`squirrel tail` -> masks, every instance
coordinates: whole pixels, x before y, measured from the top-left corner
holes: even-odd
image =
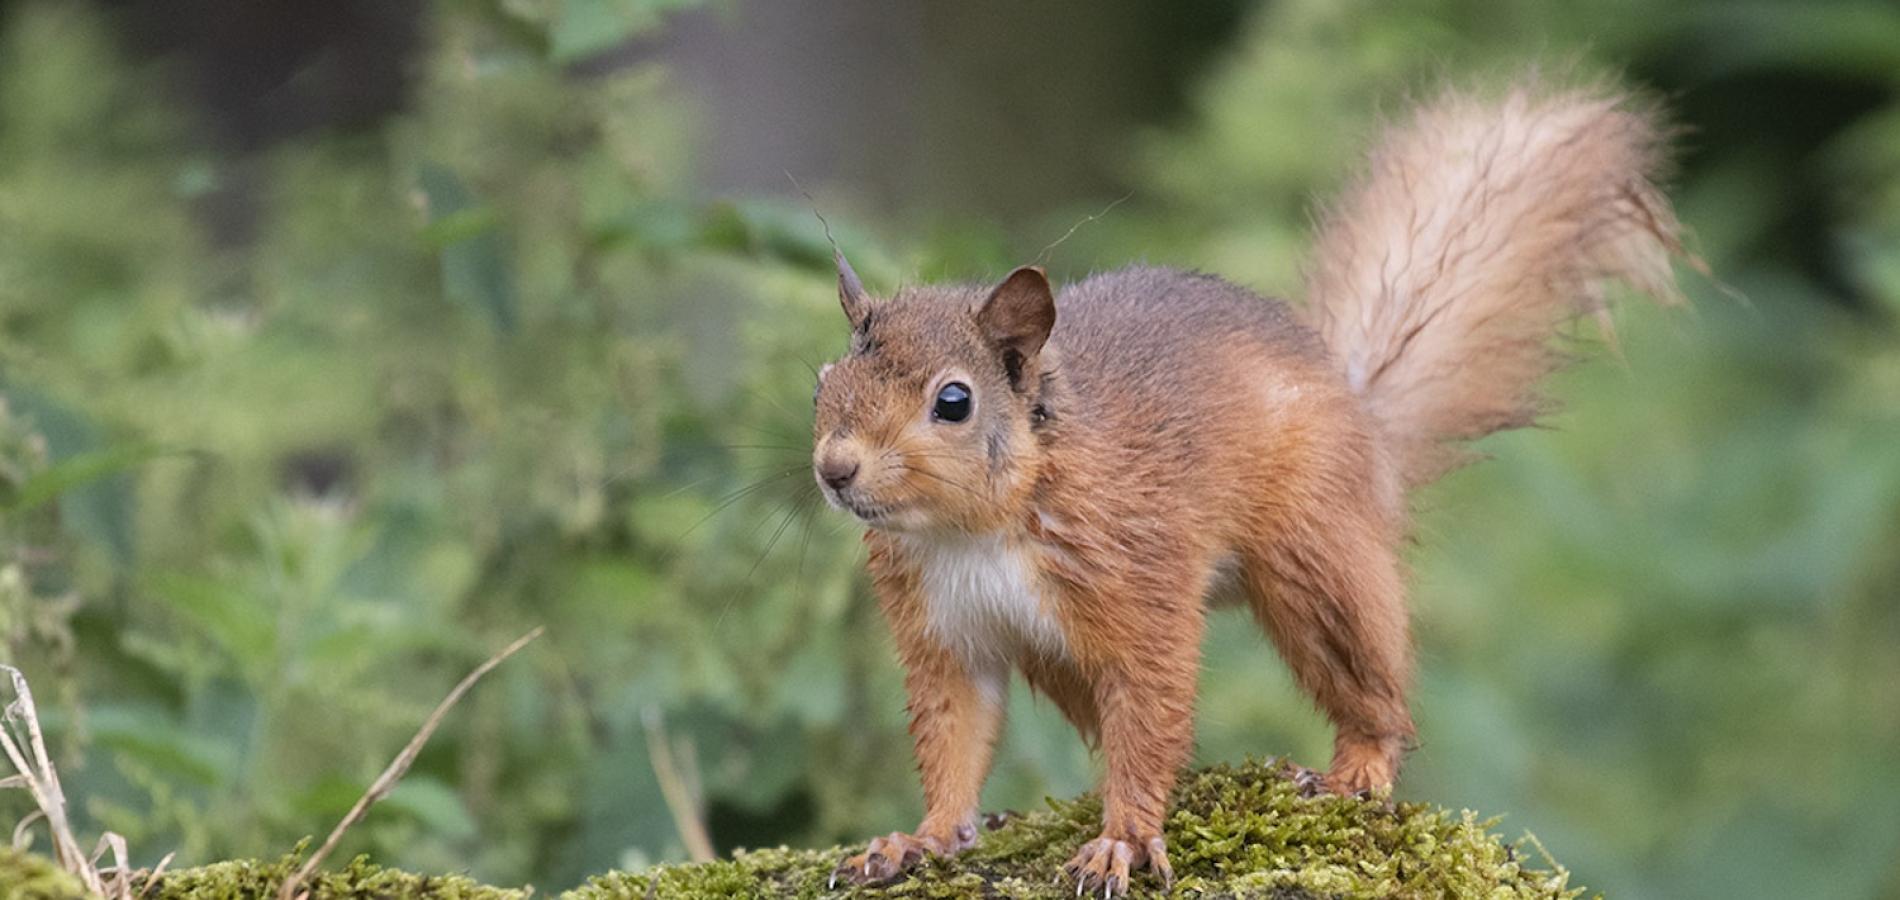
[[[1531,423],[1544,406],[1537,383],[1565,360],[1551,342],[1559,328],[1587,313],[1608,327],[1604,288],[1618,281],[1667,304],[1681,301],[1670,262],[1682,252],[1675,215],[1654,181],[1664,162],[1665,133],[1656,115],[1623,94],[1600,88],[1556,90],[1526,80],[1493,100],[1446,92],[1390,128],[1370,153],[1369,168],[1320,217],[1316,248],[1306,273],[1307,304],[1323,340],[1380,425],[1400,476],[1408,487],[1421,485],[1470,460],[1462,442]]]

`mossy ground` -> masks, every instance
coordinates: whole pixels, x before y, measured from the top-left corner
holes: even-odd
[[[78,879],[63,871],[47,859],[8,849],[0,849],[0,900],[61,900],[84,897],[85,893]]]
[[[311,878],[311,899],[392,900],[527,900],[532,890],[485,886],[463,876],[423,876],[380,867],[360,858],[339,869]],[[155,881],[134,882],[140,900],[274,900],[285,878],[301,861],[294,855],[274,861],[230,861],[162,873]],[[57,870],[43,857],[0,850],[0,900],[89,900],[78,880]]]
[[[1527,866],[1517,848],[1500,840],[1473,814],[1456,815],[1429,805],[1334,797],[1304,797],[1284,764],[1252,763],[1203,769],[1184,778],[1165,832],[1177,878],[1171,896],[1202,898],[1466,897],[1507,898],[1565,898],[1576,896],[1563,869]],[[773,849],[738,853],[731,860],[602,875],[563,895],[563,900],[665,900],[669,898],[839,897],[844,898],[1070,898],[1074,888],[1055,877],[1062,863],[1099,828],[1100,801],[1087,796],[1007,821],[957,860],[929,862],[900,883],[878,888],[826,889],[830,873],[846,851]],[[316,883],[312,897],[508,900],[528,896],[525,890],[490,888],[459,877],[429,877],[384,870],[360,860]],[[201,900],[272,897],[294,859],[272,863],[228,862],[165,874],[147,895],[155,900]],[[63,900],[84,895],[34,857],[0,854],[0,900]],[[1132,887],[1133,896],[1158,894],[1159,884],[1144,874]]]
[[[1472,814],[1457,816],[1432,806],[1335,797],[1304,797],[1285,766],[1268,762],[1209,768],[1187,776],[1180,787],[1165,833],[1177,879],[1171,897],[1419,897],[1557,898],[1575,896],[1562,869],[1542,870],[1524,864],[1518,849],[1499,840]],[[954,860],[929,863],[905,881],[886,887],[837,892],[848,898],[1072,898],[1073,886],[1054,877],[1078,845],[1099,831],[1100,801],[1087,797],[1013,820],[983,837],[976,848]],[[831,871],[845,852],[768,850],[742,854],[728,861],[601,876],[568,895],[569,900],[635,900],[641,898],[824,896]],[[1136,880],[1131,895],[1156,894],[1159,883],[1146,875]]]

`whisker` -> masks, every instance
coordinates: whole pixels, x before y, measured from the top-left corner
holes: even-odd
[[[731,470],[718,471],[692,480],[669,491],[656,495],[655,499],[670,499],[711,481],[719,480],[731,474],[735,471],[747,474],[762,473],[768,471],[772,464],[771,461],[735,467]],[[803,464],[778,471],[778,475],[787,476],[803,468]],[[603,487],[612,482],[603,482]]]
[[[818,494],[808,495],[805,504],[799,554],[795,577],[799,592],[795,597],[800,603],[804,602],[805,576],[805,564],[810,544],[817,503],[819,499]]]
[[[896,468],[930,478],[947,485],[967,492],[972,497],[981,499],[985,496],[973,487],[950,478],[928,470],[899,463]]]
[[[801,497],[801,501],[788,509],[769,539],[764,549],[748,571],[745,580],[748,585],[760,566],[769,555],[800,510],[804,501]]]
[[[698,448],[725,450],[777,450],[802,453],[809,453],[811,449],[809,445],[802,446],[789,444],[709,444],[707,445],[698,445]]]
[[[911,459],[930,460],[934,461],[939,460],[959,461],[965,459],[963,455],[951,452],[907,451],[904,456]]]
[[[776,399],[758,389],[748,389],[747,393],[755,398],[764,401],[786,417],[786,421],[794,423],[809,423],[810,415],[794,412]]]
[[[646,461],[629,464],[601,477],[595,487],[596,489],[608,487],[616,484],[632,475],[639,469],[647,465]]]
[[[718,502],[712,510],[708,512],[682,533],[676,540],[683,540],[715,516],[759,490],[805,471],[805,467],[801,466],[756,481],[727,495]]]
[[[753,422],[742,422],[742,427],[775,441],[797,442],[809,438],[810,432],[808,428],[790,432],[775,431],[769,430],[759,423]]]
[[[752,579],[759,567],[769,555],[777,540],[777,536],[790,521],[792,512],[787,510],[772,538],[748,570],[742,582],[746,588],[750,588]],[[712,633],[716,635],[721,631],[723,624],[732,608],[740,596],[747,594],[748,590],[733,591],[722,605],[712,627]],[[760,518],[759,523],[754,526],[753,533],[765,522],[771,520],[772,514]]]

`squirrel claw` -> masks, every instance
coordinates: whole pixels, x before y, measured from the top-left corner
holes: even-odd
[[[1161,879],[1164,890],[1171,889],[1174,882],[1174,874],[1167,856],[1164,839],[1158,835],[1147,841],[1148,861],[1149,868]]]
[[[1076,881],[1076,897],[1099,891],[1104,900],[1125,895],[1130,882],[1130,869],[1150,868],[1168,887],[1172,884],[1173,874],[1165,853],[1165,844],[1160,835],[1139,843],[1102,836],[1083,845],[1062,870]]]
[[[1320,773],[1310,768],[1289,763],[1292,769],[1291,779],[1297,788],[1299,796],[1303,798],[1313,798],[1325,793],[1327,789],[1324,776]]]
[[[828,880],[827,889],[835,889],[842,881],[862,886],[887,884],[895,881],[929,855],[943,855],[945,850],[937,840],[894,831],[888,835],[872,839],[864,852],[846,858],[833,871]]]

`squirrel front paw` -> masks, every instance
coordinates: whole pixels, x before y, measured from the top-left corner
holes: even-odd
[[[1343,796],[1370,796],[1390,791],[1396,777],[1401,743],[1396,740],[1363,740],[1350,742],[1341,741],[1336,749],[1332,767],[1323,778],[1324,787],[1329,792]]]
[[[1165,852],[1165,842],[1159,834],[1144,839],[1124,840],[1105,834],[1083,845],[1063,869],[1076,883],[1076,896],[1100,894],[1104,898],[1122,896],[1128,888],[1131,868],[1138,871],[1145,866],[1161,879],[1164,889],[1172,885],[1173,873]]]
[[[976,828],[966,825],[958,828],[947,839],[926,833],[912,834],[897,832],[871,840],[866,851],[847,858],[835,868],[829,879],[828,888],[835,888],[841,881],[864,886],[890,883],[923,860],[926,855],[951,856],[974,844]]]

